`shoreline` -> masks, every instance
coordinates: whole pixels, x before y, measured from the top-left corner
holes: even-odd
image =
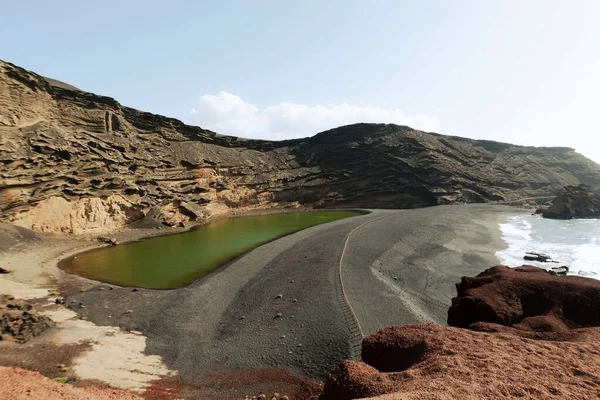
[[[356,212],[357,216],[370,214],[372,211],[364,209],[349,208],[347,209],[336,208],[328,209],[314,209],[306,208],[302,210],[277,210],[273,212],[247,213],[244,215],[236,215],[229,218],[216,218],[200,224],[196,224],[185,228],[169,228],[168,232],[160,231],[156,234],[153,234],[155,230],[150,231],[132,228],[128,228],[122,232],[113,235],[118,241],[117,245],[102,242],[66,252],[59,258],[51,261],[60,272],[62,274],[67,274],[69,278],[81,279],[84,282],[97,284],[102,283],[109,285],[123,287],[134,287],[143,288],[139,286],[128,286],[106,280],[97,280],[73,273],[68,272],[62,264],[67,263],[74,257],[103,248],[117,246],[121,246],[166,236],[172,236],[189,233],[199,229],[214,222],[229,219],[273,215],[313,212]],[[183,286],[172,288],[150,288],[158,290],[171,290],[180,288],[191,285],[198,280],[223,268],[225,268],[230,264],[256,248],[313,226],[290,232],[280,235],[260,244],[253,248],[233,256],[211,270],[206,274]],[[142,235],[134,235],[134,233],[139,233]],[[317,226],[322,224],[312,225]]]
[[[55,282],[46,285],[51,290],[61,287],[69,304],[72,300],[86,306],[69,311],[77,314],[76,320],[95,326],[119,326],[122,332],[142,332],[145,345],[141,353],[158,355],[167,371],[178,371],[184,381],[191,382],[212,368],[220,367],[229,369],[285,368],[300,376],[318,379],[336,363],[349,354],[352,341],[339,308],[332,268],[337,262],[343,240],[350,230],[366,221],[399,210],[375,210],[371,213],[316,226],[278,238],[237,257],[199,280],[183,288],[170,290],[142,289],[133,292],[131,287],[116,287],[106,290],[110,285],[68,274],[57,267],[56,261],[89,249],[103,247],[103,243],[87,243],[98,236],[50,240],[20,244],[11,257],[13,261],[22,260],[32,253],[52,256],[37,264],[37,279],[25,278],[25,285],[39,288],[39,275],[47,274],[50,281],[54,272]],[[467,227],[475,209],[482,219],[494,224],[498,234],[495,242],[481,245],[488,253],[498,250],[499,230],[497,215],[519,215],[527,212],[517,207],[489,205],[445,206],[406,210],[398,215],[415,217],[382,218],[381,223],[371,224],[369,243],[383,243],[382,236],[394,237],[388,233],[377,233],[384,227],[420,220],[419,215],[427,216],[455,212]],[[354,305],[362,315],[370,313],[364,306],[355,285],[364,283],[355,272],[355,266],[349,264],[344,271]],[[133,240],[177,233],[170,230],[133,230]],[[422,296],[402,291],[394,294],[404,304],[408,300],[422,302]],[[384,272],[387,287],[398,287],[399,282]],[[358,236],[349,242],[353,252],[362,250]],[[7,251],[1,251],[0,266],[7,258]],[[395,314],[410,315],[406,310],[396,309]],[[112,235],[119,238],[132,232],[120,232]],[[2,280],[11,279],[9,275],[0,276],[0,293]],[[277,312],[281,312],[284,318],[272,319]],[[428,307],[436,307],[437,298],[432,300]],[[362,256],[353,253],[352,259],[359,260]],[[412,272],[407,275],[407,280],[415,279]],[[283,299],[275,299],[277,293],[283,293]],[[450,233],[455,230],[453,226],[445,226]],[[312,338],[329,344],[324,347]],[[462,267],[454,273],[461,275]],[[492,265],[481,265],[482,270]],[[43,342],[47,335],[38,338]],[[299,212],[295,209],[286,212]]]
[[[507,265],[512,266],[523,262],[523,256],[529,253],[542,254],[550,257],[548,261],[532,260],[526,260],[527,264],[547,270],[568,267],[566,274],[570,276],[581,276],[594,279],[600,279],[600,269],[597,261],[600,254],[600,244],[597,237],[597,232],[600,227],[600,219],[576,219],[570,220],[548,219],[544,218],[540,215],[526,215],[511,218],[502,225],[503,237],[509,247],[497,252],[497,256]]]

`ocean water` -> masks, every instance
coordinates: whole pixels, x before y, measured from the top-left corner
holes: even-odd
[[[547,269],[564,265],[569,267],[569,275],[579,275],[600,279],[600,219],[587,219],[561,220],[545,219],[538,215],[510,217],[505,223],[500,224],[503,239],[508,244],[508,248],[497,252],[496,255],[503,265],[514,267],[525,264],[538,266]],[[522,259],[526,252],[534,252],[549,255],[556,263],[541,263]]]

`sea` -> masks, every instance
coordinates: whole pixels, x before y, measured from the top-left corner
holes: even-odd
[[[503,239],[509,247],[497,252],[496,255],[503,265],[514,267],[526,264],[548,269],[554,267],[567,266],[569,270],[568,275],[577,275],[600,279],[600,219],[584,219],[562,220],[546,219],[538,215],[512,216],[504,223],[500,224]],[[523,258],[527,252],[541,253],[550,256],[554,262],[546,263],[524,260]]]

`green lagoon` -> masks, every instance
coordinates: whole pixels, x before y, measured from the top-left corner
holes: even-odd
[[[361,214],[353,211],[318,211],[312,212],[285,213],[217,220],[185,233],[163,236],[112,247],[107,247],[79,254],[59,262],[60,269],[91,279],[123,286],[127,286],[158,289],[171,289],[186,286],[238,256],[272,240],[313,226]]]

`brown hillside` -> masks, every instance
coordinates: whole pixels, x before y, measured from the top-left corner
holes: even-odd
[[[114,99],[76,90],[65,84],[51,85],[47,79],[8,63],[0,62],[0,219],[40,231],[79,233],[113,229],[149,215],[152,220],[171,225],[240,210],[302,205],[318,207],[342,206],[379,207],[413,207],[458,202],[483,202],[549,195],[566,185],[585,183],[595,187],[600,186],[600,166],[568,148],[537,148],[466,139],[422,132],[403,126],[379,124],[355,124],[320,133],[310,138],[278,142],[248,140],[224,136],[165,117],[122,106]]]

